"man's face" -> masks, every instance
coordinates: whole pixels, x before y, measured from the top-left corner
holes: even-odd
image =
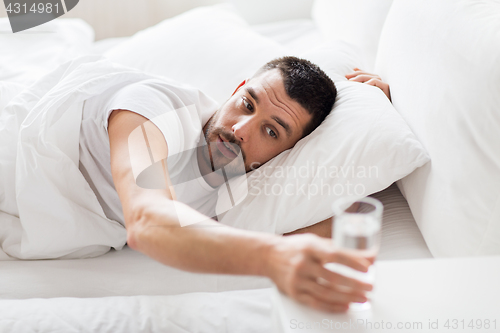
[[[253,78],[240,87],[233,95],[210,120],[204,128],[205,137],[209,145],[209,149],[203,154],[206,160],[209,156],[215,170],[219,169],[232,161],[241,148],[246,172],[255,169],[280,153],[294,146],[302,137],[304,129],[312,117],[299,103],[293,100],[287,95],[281,75],[278,69],[263,72],[260,76]]]

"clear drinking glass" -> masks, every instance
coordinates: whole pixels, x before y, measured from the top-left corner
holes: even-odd
[[[332,208],[334,214],[332,230],[332,236],[335,246],[354,251],[367,258],[375,258],[378,252],[380,245],[380,241],[381,223],[383,211],[383,205],[378,199],[367,197],[358,200],[353,203],[352,199],[346,198],[339,199],[335,201]],[[354,278],[364,282],[373,284],[375,276],[375,267],[371,265],[368,272],[364,273],[343,265],[335,263],[329,263],[325,267],[333,271],[348,277]],[[371,308],[370,301],[363,303],[350,303],[350,310],[365,310]],[[349,209],[353,204],[353,208]]]

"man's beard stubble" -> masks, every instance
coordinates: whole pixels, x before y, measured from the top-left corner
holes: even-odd
[[[223,167],[227,176],[234,177],[242,175],[247,172],[245,164],[246,159],[243,151],[241,150],[240,143],[236,138],[232,132],[229,132],[220,127],[216,127],[215,124],[219,111],[218,111],[208,120],[204,134],[207,145],[203,150],[203,156],[207,163],[210,163],[212,171],[220,173]],[[230,159],[222,154],[217,147],[216,143],[219,136],[225,139],[231,146],[233,150],[237,152],[237,156],[232,159]]]

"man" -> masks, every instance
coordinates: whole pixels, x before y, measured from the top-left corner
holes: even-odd
[[[231,171],[230,164],[241,154],[244,172],[258,167],[286,149],[292,148],[296,142],[314,130],[328,114],[334,103],[336,92],[333,82],[316,66],[308,61],[292,57],[285,57],[268,62],[252,78],[241,83],[228,101],[217,111],[214,103],[200,92],[166,81],[150,80],[87,100],[84,110],[80,143],[80,169],[96,194],[107,216],[125,224],[129,246],[167,265],[193,272],[254,275],[265,276],[273,280],[280,290],[295,299],[317,309],[333,312],[346,311],[349,302],[366,302],[365,292],[371,290],[371,285],[333,273],[322,266],[328,262],[337,262],[365,272],[373,261],[335,248],[329,240],[310,233],[286,237],[242,230],[224,226],[213,220],[213,191],[227,180],[223,170]],[[162,188],[150,188],[138,185],[151,164],[158,164],[162,161],[157,171],[167,184]],[[105,155],[99,147],[107,144],[96,129],[96,119],[103,119],[109,134],[109,153]],[[195,186],[173,191],[172,182],[178,176],[188,180]],[[317,225],[297,232],[332,232],[325,229],[328,220]],[[166,107],[186,112],[168,113],[168,121],[155,120]],[[173,155],[178,156],[174,162],[166,164],[163,160]],[[354,78],[369,74],[358,71]],[[197,128],[197,115],[203,128]],[[213,115],[206,121],[207,113]],[[191,150],[192,154],[181,154]]]

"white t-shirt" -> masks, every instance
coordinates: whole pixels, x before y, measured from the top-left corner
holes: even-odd
[[[197,160],[196,147],[206,144],[201,129],[218,107],[217,103],[198,90],[170,80],[149,79],[132,84],[113,88],[85,101],[83,112],[80,136],[80,170],[97,197],[107,217],[124,225],[122,207],[112,179],[110,163],[110,147],[107,129],[109,116],[113,110],[120,109],[132,111],[146,117],[160,129],[166,140],[169,152],[168,169],[178,200],[210,217],[215,217],[216,190],[206,183],[199,170]],[[137,185],[147,188],[158,188],[141,173],[137,179]],[[155,164],[149,169],[155,169]]]

